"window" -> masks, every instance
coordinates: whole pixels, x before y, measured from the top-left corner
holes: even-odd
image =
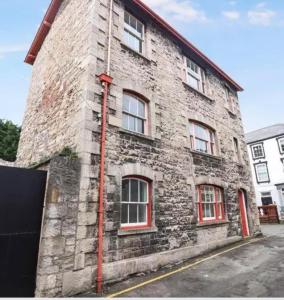
[[[192,122],[190,122],[190,133],[191,149],[201,152],[213,155],[215,154],[215,135],[214,131],[198,123]]]
[[[150,191],[150,184],[148,181],[138,178],[132,177],[124,178],[122,182],[122,190],[121,213],[121,227],[141,227],[146,227],[150,226],[151,222]]]
[[[264,151],[263,144],[256,144],[251,146],[252,154],[253,159],[264,158],[265,156]]]
[[[235,113],[235,104],[234,97],[231,90],[226,86],[225,87],[225,91],[226,101],[226,105],[230,112]]]
[[[238,140],[237,138],[233,138],[234,148],[235,153],[235,157],[237,161],[240,161],[240,154],[239,149]]]
[[[269,176],[268,172],[267,163],[261,163],[259,164],[255,164],[255,169],[257,181],[259,183],[269,182]]]
[[[136,96],[125,93],[124,92],[123,99],[123,128],[124,128],[131,131],[143,134],[147,133],[146,130],[146,120],[147,122],[146,115],[146,103],[142,100]]]
[[[143,49],[142,49],[144,34],[144,25],[136,18],[126,11],[124,13],[124,40],[125,44],[136,51],[140,53],[142,53]]]
[[[204,70],[199,67],[199,66],[189,59],[187,57],[186,61],[187,65],[187,83],[191,86],[197,90],[198,90],[203,93],[205,93],[205,74]]]
[[[278,139],[278,141],[279,149],[281,154],[284,154],[284,137],[282,137]]]
[[[271,192],[263,192],[262,191],[261,196],[262,205],[268,205],[273,204],[272,199]]]
[[[284,170],[284,158],[281,158],[281,162],[283,167],[283,172]]]
[[[197,205],[199,222],[201,223],[204,221],[213,221],[224,220],[225,218],[224,208],[223,193],[222,189],[218,187],[210,185],[201,185],[197,187]]]

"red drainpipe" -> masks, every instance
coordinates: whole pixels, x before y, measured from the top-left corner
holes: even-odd
[[[114,79],[106,74],[100,74],[99,78],[104,88],[102,102],[102,111],[101,134],[101,147],[100,156],[101,154],[100,163],[100,167],[99,190],[99,195],[98,218],[98,241],[97,264],[97,292],[98,294],[102,293],[102,286],[103,278],[102,274],[103,256],[103,237],[104,215],[104,201],[105,165],[105,153],[106,131],[107,104],[107,100],[109,91],[109,87]]]

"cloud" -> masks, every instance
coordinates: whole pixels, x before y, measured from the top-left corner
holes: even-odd
[[[5,57],[5,55],[13,53],[24,52],[28,50],[29,48],[27,44],[20,44],[16,45],[0,45],[0,59]]]
[[[222,14],[224,17],[230,20],[238,20],[240,17],[240,13],[237,11],[223,11]]]
[[[253,25],[269,26],[276,15],[276,12],[271,10],[265,9],[259,9],[248,11],[248,15],[249,23],[251,23]]]
[[[181,1],[175,0],[143,0],[144,3],[148,5],[153,9],[157,11],[160,14],[168,18],[170,18],[187,23],[194,22],[205,22],[208,20],[206,15],[203,11],[193,7],[192,3],[190,1],[186,0]]]

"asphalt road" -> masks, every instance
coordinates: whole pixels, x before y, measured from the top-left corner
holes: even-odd
[[[248,244],[205,261],[188,269],[176,273],[170,276],[145,285],[128,292],[117,295],[119,297],[284,297],[284,225],[265,225],[262,229],[267,238]],[[170,270],[159,273],[136,278],[132,278],[121,283],[114,285],[105,296],[111,295],[115,292],[123,290],[141,283],[145,283],[150,279],[171,271]]]

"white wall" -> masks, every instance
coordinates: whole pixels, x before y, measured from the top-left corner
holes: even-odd
[[[284,206],[284,200],[280,195],[277,189],[276,184],[284,184],[284,168],[280,158],[284,158],[284,154],[280,154],[277,138],[272,138],[267,140],[259,142],[263,143],[265,154],[265,158],[261,159],[252,159],[251,145],[258,144],[256,143],[248,144],[248,149],[250,161],[253,177],[253,182],[255,187],[256,193],[256,201],[258,206],[262,205],[261,198],[261,192],[271,192],[272,198],[278,206],[279,216],[280,214],[280,206]],[[270,179],[270,183],[257,183],[255,169],[254,164],[260,162],[267,162],[267,165]]]

